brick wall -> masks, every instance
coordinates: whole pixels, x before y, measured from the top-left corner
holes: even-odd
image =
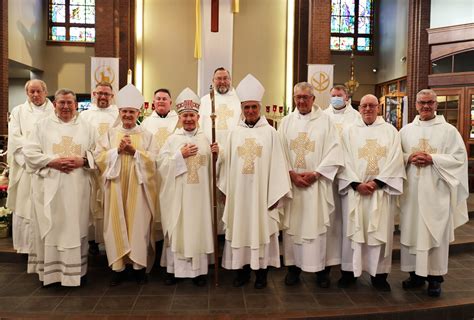
[[[428,88],[428,78],[430,67],[430,48],[428,44],[428,35],[427,30],[430,26],[430,14],[431,0],[409,0],[409,17],[407,59],[407,92],[409,104],[408,109],[408,121],[411,122],[417,114],[415,106],[416,97],[416,93],[422,89]]]
[[[308,63],[325,64],[331,63],[330,40],[330,27],[331,5],[331,1],[327,0],[310,0],[310,4],[309,9],[310,13],[309,28],[309,42]]]
[[[0,4],[0,78],[1,76],[0,83],[0,135],[4,135],[8,133],[8,119],[7,115],[8,111],[8,47],[8,1],[1,1]]]

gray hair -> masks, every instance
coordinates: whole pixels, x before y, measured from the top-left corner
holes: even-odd
[[[434,101],[437,101],[437,94],[431,89],[423,89],[417,93],[416,96],[416,100],[418,101],[421,96],[425,96],[428,95],[432,96]]]
[[[45,82],[39,79],[30,79],[32,80],[28,80],[25,85],[25,91],[28,92],[28,89],[29,85],[35,82],[38,82],[45,93],[47,93],[47,87]]]
[[[346,96],[349,96],[349,92],[347,87],[343,85],[337,85],[333,86],[330,90],[330,92],[333,90],[340,90],[344,92]]]
[[[306,82],[298,82],[294,87],[294,92],[298,89],[302,90],[306,90],[309,91],[312,96],[315,96],[314,92],[314,88],[310,83]]]
[[[58,97],[58,96],[62,95],[66,95],[71,94],[76,102],[77,102],[77,100],[75,92],[73,90],[65,88],[61,88],[63,89],[59,89],[56,91],[54,97],[56,101]]]

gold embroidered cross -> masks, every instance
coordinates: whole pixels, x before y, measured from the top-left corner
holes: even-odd
[[[228,130],[227,119],[228,119],[234,116],[234,111],[228,108],[229,107],[225,104],[221,104],[217,110],[216,109],[217,121],[217,130]]]
[[[255,172],[254,160],[258,157],[261,157],[262,153],[262,146],[257,144],[255,138],[246,138],[244,144],[241,146],[237,146],[237,150],[239,158],[243,159],[244,163],[242,171],[243,174],[254,174]]]
[[[387,152],[387,148],[381,146],[377,143],[377,139],[366,139],[366,143],[363,147],[358,149],[358,159],[365,159],[367,162],[366,176],[370,176],[379,175],[379,170],[378,163],[379,159],[386,157]]]
[[[186,165],[188,171],[187,174],[187,184],[198,184],[199,182],[199,178],[198,171],[200,167],[206,165],[206,159],[207,161],[206,155],[204,155],[196,154],[185,159]]]
[[[343,124],[341,123],[336,123],[334,124],[338,132],[340,138],[341,137],[342,139],[343,129]]]
[[[314,152],[315,148],[315,142],[310,140],[306,132],[299,132],[296,139],[290,141],[290,150],[294,151],[296,155],[295,164],[296,168],[306,169],[306,164],[305,157],[309,152]]]
[[[157,142],[159,148],[161,148],[163,146],[167,139],[170,134],[166,127],[161,127],[163,128],[158,128],[157,132],[155,134],[155,138]]]
[[[79,144],[74,144],[73,142],[73,138],[69,136],[62,136],[61,138],[61,142],[58,144],[53,144],[53,153],[64,157],[75,156],[81,156],[81,145]]]
[[[412,153],[417,152],[423,152],[429,154],[434,154],[437,152],[437,148],[432,148],[429,143],[429,139],[425,139],[421,138],[420,137],[418,146],[414,147],[412,147]],[[417,166],[417,175],[419,175],[420,171],[420,167]]]
[[[98,127],[98,132],[100,136],[101,136],[107,132],[109,128],[109,123],[100,123]]]

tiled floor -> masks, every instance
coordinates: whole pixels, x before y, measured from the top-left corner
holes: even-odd
[[[443,286],[443,295],[437,299],[429,298],[424,290],[404,291],[401,287],[401,282],[406,276],[399,268],[399,263],[394,261],[393,270],[389,277],[392,288],[391,293],[379,293],[370,286],[368,276],[364,275],[353,288],[341,290],[334,286],[340,273],[336,267],[331,273],[332,284],[330,289],[321,289],[316,286],[314,274],[303,274],[301,283],[294,287],[286,287],[283,282],[285,269],[270,269],[268,288],[261,290],[255,290],[252,282],[242,288],[232,288],[233,273],[228,271],[220,271],[221,281],[220,286],[216,288],[212,283],[203,288],[195,287],[188,278],[173,286],[165,286],[158,268],[151,273],[147,284],[140,286],[130,280],[117,287],[109,287],[110,274],[106,267],[103,259],[90,259],[89,264],[88,283],[80,288],[55,287],[43,288],[36,275],[25,274],[26,263],[0,263],[0,316],[19,316],[53,318],[80,318],[84,317],[107,318],[112,316],[143,319],[157,317],[189,316],[193,317],[236,318],[255,317],[280,318],[359,314],[378,312],[439,308],[454,304],[464,305],[464,315],[474,317],[474,253],[461,253],[453,256],[450,261],[450,271]],[[387,319],[379,315],[376,319]]]

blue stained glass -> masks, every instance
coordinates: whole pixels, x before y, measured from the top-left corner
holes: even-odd
[[[343,33],[354,33],[354,17],[352,16],[343,16],[345,17],[341,17],[340,32]]]
[[[350,16],[354,16],[355,12],[355,0],[341,0],[341,15]]]
[[[351,48],[354,42],[354,38],[350,37],[331,37],[331,50],[344,51],[351,51]]]
[[[64,5],[65,4],[65,0],[53,0],[52,2],[53,6],[55,4],[63,4]]]
[[[65,41],[66,39],[66,28],[64,27],[59,27],[53,26],[51,29],[51,40],[58,41]]]
[[[65,5],[52,5],[51,12],[51,16],[52,22],[64,23],[66,21],[65,15],[66,17]]]
[[[372,5],[373,1],[371,0],[359,0],[359,16],[371,16],[372,12]]]
[[[80,42],[85,41],[86,36],[85,35],[85,28],[81,27],[71,27],[70,30],[70,41],[75,41]]]
[[[358,22],[358,33],[361,34],[370,34],[371,32],[371,28],[370,17],[359,17]]]
[[[332,16],[331,19],[331,33],[339,33],[340,31],[340,17],[338,16]]]
[[[340,8],[340,4],[341,0],[332,0],[331,5],[331,9],[332,15],[339,16],[337,15],[341,15]]]
[[[357,43],[357,50],[360,51],[370,51],[371,47],[371,39],[369,38],[358,38]]]
[[[95,28],[86,28],[86,39],[84,39],[88,42],[95,42]]]

